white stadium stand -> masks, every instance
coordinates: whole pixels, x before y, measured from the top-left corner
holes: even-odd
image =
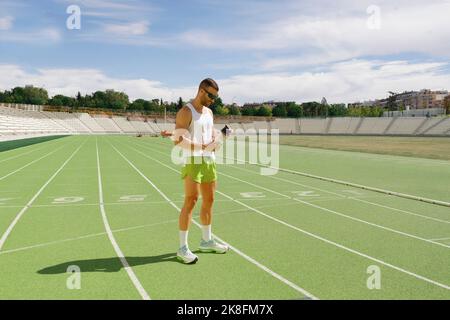
[[[300,119],[300,133],[305,134],[324,134],[325,132],[326,127],[327,123],[327,119]]]
[[[401,135],[414,133],[413,132],[423,123],[423,119],[419,118],[411,117],[407,117],[403,118],[397,118],[397,121],[395,121],[391,128],[385,133],[391,135],[401,134]]]
[[[353,132],[356,126],[352,128],[351,123],[352,125],[352,118],[346,117],[342,117],[344,118],[333,118],[330,125],[328,129],[328,134],[347,134]]]
[[[296,130],[297,123],[297,119],[276,119],[270,123],[270,128],[273,129],[278,129],[280,134],[291,134],[300,133],[300,132]]]
[[[112,119],[108,117],[107,117],[96,116],[92,118],[104,129],[106,133],[123,133],[122,131]]]
[[[49,113],[51,117],[53,115],[54,117],[59,119],[64,120],[65,123],[74,133],[79,134],[91,133],[91,130],[86,126],[83,123],[79,118],[78,114],[62,112],[56,112],[52,113]],[[47,112],[43,112],[41,113],[47,114]]]
[[[154,133],[154,132],[148,124],[141,120],[130,120],[130,124],[135,128],[135,132],[139,133],[140,134],[149,134]]]
[[[441,118],[441,120],[434,123],[433,125],[429,126],[427,130],[423,132],[423,134],[428,135],[445,135],[450,136],[450,117],[446,117],[448,118]]]
[[[357,131],[357,134],[371,134],[376,135],[380,134],[381,135],[388,127],[394,118],[364,118],[363,123],[362,121],[361,125]]]
[[[121,117],[116,116],[112,118],[113,120],[123,133],[135,133],[136,131],[136,130],[125,117]]]
[[[105,129],[98,124],[89,114],[85,113],[80,113],[82,114],[78,114],[80,121],[82,121],[83,124],[90,129],[92,133],[106,133]]]
[[[0,141],[12,140],[38,136],[57,135],[90,134],[158,134],[163,130],[173,131],[175,127],[174,119],[167,118],[165,123],[158,119],[133,118],[129,120],[125,117],[117,116],[112,117],[97,115],[93,117],[87,113],[52,112],[40,111],[37,107],[30,110],[15,109],[18,105],[0,106]],[[259,130],[264,129],[268,130],[278,129],[281,134],[303,134],[371,135],[442,136],[450,136],[450,117],[436,117],[428,118],[424,117],[368,118],[339,117],[314,119],[303,118],[297,119],[277,118],[270,121],[262,121],[244,122],[237,120],[221,123],[216,123],[214,128],[221,130],[226,123],[235,131],[239,129],[243,132],[249,129]]]

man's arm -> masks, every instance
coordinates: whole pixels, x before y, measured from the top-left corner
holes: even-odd
[[[198,143],[194,143],[191,138],[189,132],[188,132],[190,124],[192,120],[192,116],[191,112],[188,107],[184,106],[177,114],[176,118],[176,122],[175,131],[172,135],[172,139],[175,145],[177,145],[182,148],[193,151],[194,150],[203,150],[206,146]]]

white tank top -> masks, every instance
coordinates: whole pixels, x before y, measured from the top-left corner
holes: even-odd
[[[191,111],[192,116],[192,120],[188,129],[190,134],[190,138],[194,143],[203,144],[210,144],[213,140],[213,133],[214,127],[212,114],[207,110],[202,113],[197,112],[191,103],[188,103],[187,106]],[[183,152],[185,160],[189,157],[194,156],[199,156],[208,157],[212,160],[215,160],[215,156],[214,152],[210,151],[198,150],[192,151],[184,149],[183,148]]]

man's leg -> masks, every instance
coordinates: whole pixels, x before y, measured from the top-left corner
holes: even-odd
[[[192,217],[192,213],[196,203],[198,199],[199,191],[199,184],[195,182],[188,176],[184,179],[185,191],[185,195],[184,204],[179,217],[179,226],[180,248],[177,253],[177,256],[185,263],[195,263],[199,258],[189,250],[188,241],[188,232],[190,224]]]
[[[202,197],[202,204],[200,214],[200,218],[202,225],[207,226],[207,225],[211,225],[212,221],[212,208],[214,203],[216,186],[216,182],[215,181],[213,182],[200,184],[200,190]]]
[[[200,184],[200,189],[202,197],[202,203],[200,215],[200,218],[202,226],[202,240],[200,246],[200,250],[204,252],[224,253],[228,251],[228,247],[218,243],[212,239],[211,233],[212,215],[212,210],[215,198],[216,182],[213,182]]]
[[[188,175],[184,180],[184,185],[185,193],[184,204],[180,214],[179,221],[179,227],[180,231],[188,231],[192,217],[192,213],[195,206],[198,200],[199,192],[199,183],[194,182]]]

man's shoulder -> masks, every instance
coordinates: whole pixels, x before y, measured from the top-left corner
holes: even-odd
[[[191,112],[190,108],[186,105],[184,105],[178,112],[178,113],[183,114],[191,114]]]
[[[205,107],[212,116],[213,114],[212,108],[211,110],[210,108],[205,106]]]

